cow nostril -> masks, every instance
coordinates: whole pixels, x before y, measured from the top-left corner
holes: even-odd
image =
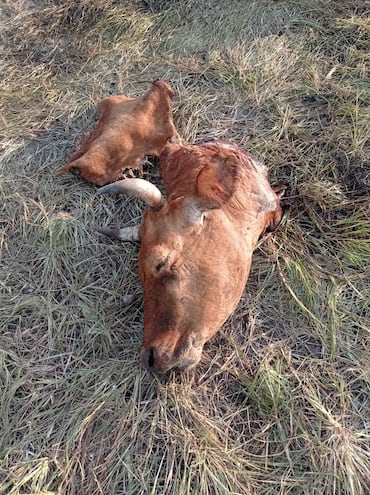
[[[148,367],[150,368],[154,368],[154,352],[152,348],[149,350],[148,363]]]
[[[154,350],[153,348],[149,348],[142,353],[142,361],[144,366],[148,371],[152,372],[156,372],[157,370],[155,365]]]

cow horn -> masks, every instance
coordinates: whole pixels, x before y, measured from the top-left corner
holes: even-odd
[[[116,228],[111,228],[107,227],[97,228],[97,231],[102,234],[111,238],[118,239],[125,242],[140,242],[140,226],[134,226],[130,227]]]
[[[123,194],[140,198],[150,207],[156,209],[160,208],[164,204],[164,199],[159,189],[153,184],[143,179],[135,178],[130,179],[124,179],[102,187],[97,190],[97,194]]]

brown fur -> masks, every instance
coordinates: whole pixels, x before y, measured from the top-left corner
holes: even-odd
[[[165,371],[176,366],[181,369],[192,369],[199,361],[204,343],[213,336],[236,307],[246,284],[250,269],[253,251],[261,234],[269,227],[277,226],[281,217],[280,198],[272,189],[268,181],[266,167],[232,143],[217,140],[200,146],[175,144],[167,144],[160,157],[160,171],[167,190],[168,199],[160,210],[146,209],[141,228],[141,247],[139,261],[139,270],[144,292],[144,337],[142,356],[144,365],[151,371]]]
[[[57,172],[57,176],[70,172],[83,178],[87,181],[100,186],[117,180],[126,168],[136,168],[145,155],[159,156],[166,143],[177,134],[172,117],[172,99],[174,94],[170,86],[165,81],[154,81],[150,89],[142,96],[137,98],[130,98],[124,95],[107,97],[99,102],[99,119],[95,128],[82,143],[79,150],[72,155],[68,163]]]

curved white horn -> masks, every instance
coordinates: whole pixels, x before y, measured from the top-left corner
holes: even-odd
[[[97,189],[97,194],[124,194],[128,196],[138,197],[147,203],[146,204],[152,208],[158,208],[163,205],[164,201],[165,201],[159,189],[153,184],[143,179],[135,178],[130,179],[124,179]]]

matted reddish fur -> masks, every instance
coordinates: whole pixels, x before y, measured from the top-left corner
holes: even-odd
[[[153,82],[150,88],[143,96],[132,98],[123,95],[107,97],[99,102],[99,119],[96,126],[82,143],[78,151],[73,153],[68,163],[61,168],[56,175],[60,175],[69,172],[82,177],[89,182],[101,186],[117,180],[125,169],[137,167],[146,155],[159,156],[166,143],[172,138],[178,136],[172,117],[172,101],[174,93],[169,84],[164,81],[159,80]]]

